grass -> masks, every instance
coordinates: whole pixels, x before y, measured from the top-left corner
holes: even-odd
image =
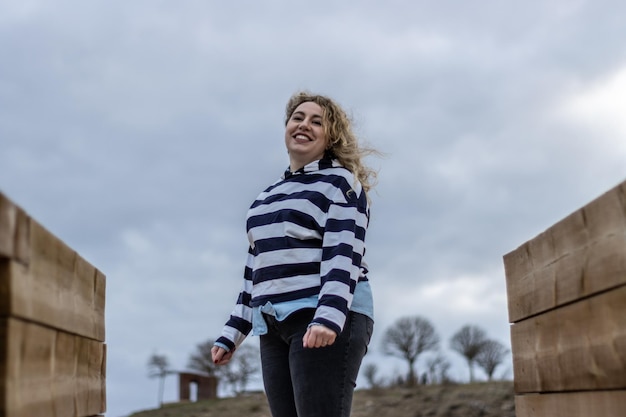
[[[398,387],[357,390],[353,402],[352,417],[515,417],[513,385],[512,381],[497,381],[467,384],[421,385],[412,388]],[[259,392],[234,397],[195,402],[167,404],[158,409],[141,411],[130,415],[135,417],[271,417],[264,394]]]

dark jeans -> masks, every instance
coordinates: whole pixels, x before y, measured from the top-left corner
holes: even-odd
[[[351,408],[353,393],[362,359],[366,353],[373,329],[373,321],[368,317],[358,313],[350,312],[342,333],[338,336],[333,345],[317,348],[303,348],[302,339],[314,314],[314,309],[305,309],[292,314],[283,321],[278,321],[272,316],[264,315],[268,325],[268,334],[260,336],[260,345],[264,386],[273,417],[349,417]]]

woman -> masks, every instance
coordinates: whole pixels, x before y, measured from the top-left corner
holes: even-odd
[[[327,97],[300,92],[291,97],[286,108],[285,142],[290,164],[282,177],[259,195],[247,214],[247,228],[250,245],[244,276],[244,285],[231,316],[211,352],[216,364],[226,364],[250,331],[259,336],[264,385],[273,417],[318,417],[349,416],[358,371],[373,331],[373,303],[364,260],[366,231],[369,221],[368,191],[375,173],[363,164],[362,158],[373,151],[359,146],[346,113],[333,101]]]

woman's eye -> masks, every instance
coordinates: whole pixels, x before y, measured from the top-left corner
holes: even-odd
[[[322,125],[322,122],[318,120],[314,121],[313,120],[313,124],[320,126]]]

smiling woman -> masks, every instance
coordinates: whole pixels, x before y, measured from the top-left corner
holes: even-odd
[[[321,106],[313,102],[303,102],[294,111],[290,118],[287,120],[285,132],[285,142],[290,158],[290,169],[292,172],[301,168],[311,162],[322,158],[329,143],[324,129],[323,118],[323,110]]]
[[[289,101],[286,108],[285,143],[289,156],[289,166],[281,178],[262,192],[253,203],[247,214],[247,231],[250,245],[244,275],[244,282],[235,307],[212,351],[214,363],[222,365],[229,362],[236,349],[251,331],[260,337],[263,380],[272,415],[276,417],[344,417],[350,415],[353,393],[360,365],[373,331],[373,298],[367,275],[368,269],[364,260],[366,231],[369,223],[369,201],[367,195],[374,173],[361,162],[362,157],[371,151],[360,146],[345,112],[328,97],[297,92]]]
[[[321,123],[322,130],[326,141],[325,152],[320,157],[324,155],[332,159],[337,159],[345,169],[351,172],[360,183],[367,194],[373,185],[372,181],[376,179],[376,171],[363,164],[363,159],[368,155],[381,155],[377,150],[363,146],[353,132],[351,120],[343,109],[331,99],[325,96],[310,94],[306,92],[300,92],[293,95],[287,103],[285,115],[285,123],[286,127],[285,140],[288,141],[290,121],[295,118],[303,118],[304,108],[301,113],[295,111],[306,105],[309,111],[318,115],[321,110],[321,121],[317,116],[310,121],[315,124]]]

